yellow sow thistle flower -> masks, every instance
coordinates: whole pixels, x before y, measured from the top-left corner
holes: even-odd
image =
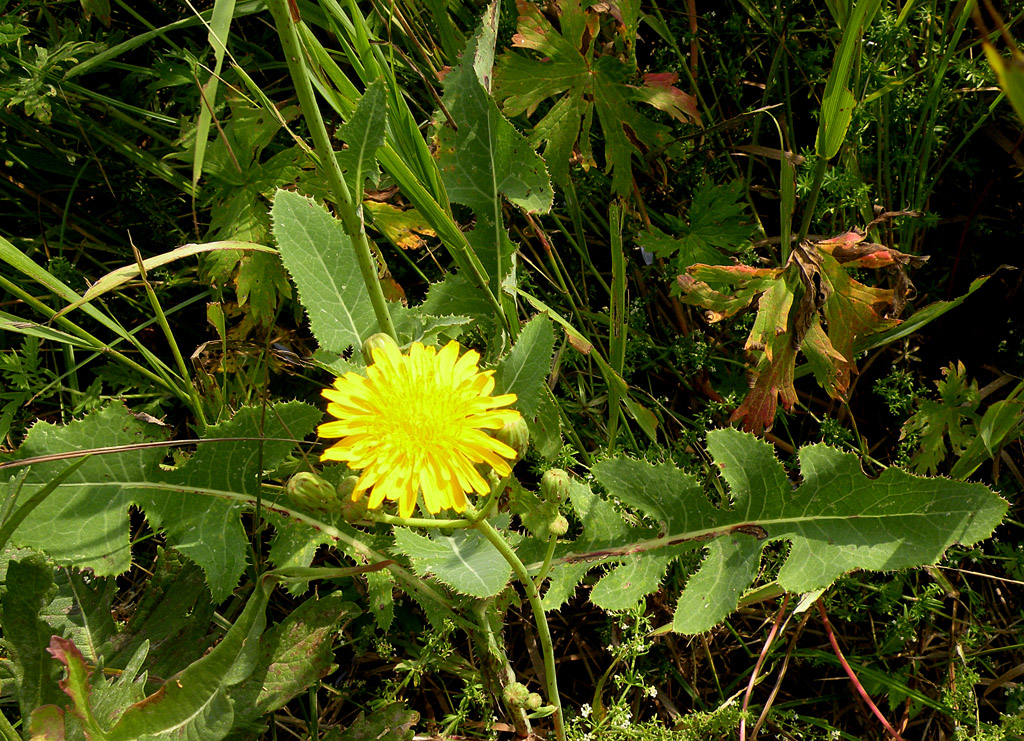
[[[515,450],[485,433],[520,419],[519,411],[502,408],[516,401],[515,393],[490,397],[494,387],[493,371],[478,371],[479,353],[471,350],[460,356],[460,345],[453,341],[440,350],[414,342],[406,356],[394,344],[386,343],[372,349],[373,364],[367,368],[365,377],[352,372],[336,379],[332,388],[321,392],[329,401],[327,413],[337,419],[318,426],[320,437],[341,439],[321,454],[321,460],[344,461],[351,469],[362,471],[351,496],[356,502],[369,491],[368,508],[378,508],[385,499],[398,502],[401,517],[412,515],[420,491],[427,510],[435,514],[444,509],[465,510],[468,491],[484,496],[491,488],[473,464],[485,463],[503,477],[512,471],[508,461],[516,458]]]

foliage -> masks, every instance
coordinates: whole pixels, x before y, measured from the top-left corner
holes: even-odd
[[[738,2],[713,9],[628,2],[362,3],[217,2],[199,15],[176,6],[0,1],[0,203],[0,328],[0,624],[4,697],[0,739],[47,739],[497,737],[674,739],[735,737],[873,738],[884,715],[904,734],[1008,739],[1020,734],[1019,643],[1011,638],[1020,597],[998,580],[1019,580],[1024,394],[1014,347],[1019,282],[998,265],[1015,260],[1020,123],[994,86],[1019,110],[1019,56],[999,56],[1012,24],[973,4]],[[352,496],[358,471],[319,462],[324,443],[313,438],[332,374],[363,374],[379,332],[401,348],[457,341],[481,354],[479,383],[515,397],[526,428],[493,431],[521,454],[509,476],[479,464],[491,490],[458,511],[405,517]],[[859,686],[877,709],[851,714],[847,694],[822,692],[837,679]]]

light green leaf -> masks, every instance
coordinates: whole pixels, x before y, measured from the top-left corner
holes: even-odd
[[[443,102],[457,129],[441,121],[438,132],[438,166],[450,200],[468,206],[476,215],[476,226],[467,236],[489,276],[501,282],[511,270],[514,247],[506,231],[501,213],[503,198],[528,211],[545,212],[552,206],[553,193],[543,160],[534,152],[523,135],[503,117],[489,93],[498,18],[498,4],[494,3],[487,10],[480,30],[468,44],[458,66],[445,77]]]
[[[220,601],[230,593],[244,569],[248,552],[248,540],[240,523],[241,505],[234,500],[201,494],[198,489],[255,496],[261,471],[274,469],[314,427],[322,413],[314,407],[295,401],[263,408],[242,408],[234,419],[208,428],[206,436],[244,439],[203,444],[180,469],[166,473],[159,466],[165,452],[161,447],[129,448],[90,456],[27,516],[10,538],[13,543],[46,552],[59,564],[92,569],[96,576],[115,576],[127,570],[131,562],[128,526],[128,507],[134,504],[143,508],[154,527],[165,529],[170,544],[204,567],[215,600]],[[124,446],[161,440],[162,429],[141,422],[118,402],[60,428],[41,422],[33,426],[15,457],[21,459],[88,450],[98,446]],[[29,498],[68,468],[65,459],[32,463],[22,487],[22,497]]]
[[[319,409],[300,402],[273,404],[265,410],[255,407],[243,407],[231,420],[207,428],[206,437],[243,439],[201,445],[185,465],[161,478],[177,490],[153,492],[137,500],[153,524],[165,529],[170,544],[203,567],[215,602],[227,597],[235,586],[247,563],[248,539],[240,523],[241,505],[236,502],[215,498],[191,491],[191,489],[210,489],[254,496],[259,492],[261,470],[274,470],[323,416]],[[265,437],[277,440],[260,440]]]
[[[666,464],[656,466],[623,459],[603,461],[592,469],[595,476],[611,494],[659,523],[657,536],[630,540],[630,551],[656,551],[685,544],[698,545],[712,539],[703,566],[688,583],[679,602],[674,627],[686,633],[704,632],[728,616],[758,573],[762,547],[774,541],[789,541],[790,551],[778,575],[778,584],[790,592],[803,593],[828,586],[839,576],[852,570],[891,570],[935,563],[954,542],[969,546],[989,536],[1006,512],[1007,503],[984,486],[913,476],[892,467],[873,480],[864,475],[856,456],[818,444],[799,450],[803,482],[795,491],[769,445],[745,433],[726,428],[708,433],[708,449],[731,490],[732,506],[728,510],[712,506],[694,478]],[[584,556],[564,554],[562,560],[578,560]]]
[[[376,184],[380,176],[375,157],[377,149],[384,145],[387,122],[387,105],[385,85],[381,79],[370,84],[357,104],[354,113],[335,135],[349,146],[336,154],[337,159],[344,171],[346,182],[355,202],[361,202],[364,182],[368,179]]]
[[[142,487],[163,477],[159,467],[165,451],[158,449],[139,449],[104,455],[95,455],[88,459],[29,514],[11,536],[11,543],[45,552],[57,563],[92,569],[97,576],[113,576],[127,571],[132,560],[129,546],[128,507],[142,497]],[[39,421],[31,428],[15,457],[19,459],[91,449],[98,445],[114,446],[163,440],[164,431],[157,426],[140,422],[120,403],[115,403],[63,427]],[[66,469],[67,460],[33,463],[25,479],[21,496],[27,498]]]
[[[480,598],[493,597],[504,588],[511,576],[511,567],[492,544],[477,530],[473,529],[457,531],[451,536],[437,534],[432,537],[421,536],[405,528],[397,528],[395,532],[395,548],[410,558],[414,571],[424,577],[432,575],[458,592]]]
[[[339,222],[321,206],[309,199],[290,191],[278,190],[272,208],[273,232],[285,266],[298,289],[299,298],[309,317],[313,333],[322,349],[341,355],[349,347],[358,348],[364,339],[376,331],[377,323],[358,265],[350,239]]]

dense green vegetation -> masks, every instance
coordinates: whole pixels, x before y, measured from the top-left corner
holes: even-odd
[[[690,3],[501,0],[490,6],[456,0],[217,0],[212,3],[0,0],[0,549],[0,739],[476,738],[639,739],[1024,739],[1024,524],[1024,298],[1021,271],[1024,63],[1012,40],[1024,6],[882,0]]]

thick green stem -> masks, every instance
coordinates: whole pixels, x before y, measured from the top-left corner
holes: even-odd
[[[557,741],[565,741],[566,737],[562,709],[559,695],[551,634],[537,586],[531,578],[525,566],[498,531],[475,510],[468,510],[467,516],[475,521],[474,525],[494,546],[509,564],[522,584],[534,616],[542,651],[545,668],[545,683],[549,702],[555,709],[553,715],[555,731]]]
[[[296,27],[298,19],[291,16],[287,0],[268,0],[268,6],[274,19],[294,87],[308,128],[312,137],[322,173],[327,179],[334,196],[338,214],[346,233],[351,239],[356,257],[380,330],[397,339],[397,334],[389,313],[360,213],[361,203],[355,202],[346,184],[318,106],[306,67]]]
[[[800,229],[795,243],[801,244],[808,234],[813,217],[814,211],[827,168],[827,161],[823,156],[817,160],[817,166],[814,173],[814,179],[810,190],[804,204],[804,210]],[[789,245],[784,245],[783,250],[788,249]]]

